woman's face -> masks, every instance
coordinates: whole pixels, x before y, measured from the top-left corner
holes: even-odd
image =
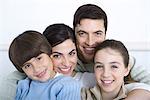
[[[72,73],[77,63],[77,53],[75,43],[72,43],[74,42],[70,39],[68,39],[63,42],[57,45],[52,48],[52,56],[51,54],[52,61],[54,65],[54,68],[56,71],[65,75],[70,75],[68,76],[72,75]]]

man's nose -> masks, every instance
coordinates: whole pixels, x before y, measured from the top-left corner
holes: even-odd
[[[86,38],[86,43],[88,46],[92,46],[95,42],[94,37],[92,35],[88,35],[87,40]]]

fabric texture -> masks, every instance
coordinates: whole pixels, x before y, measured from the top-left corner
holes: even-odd
[[[76,72],[83,72],[81,73],[85,72],[94,73],[94,63],[85,64],[83,63],[82,62],[79,58],[77,61],[77,65],[75,69]]]
[[[8,75],[4,77],[3,76],[0,82],[0,100],[14,100],[15,98],[17,85],[19,80],[25,79],[26,75],[23,73],[17,72],[19,71],[15,71],[13,72]]]
[[[46,82],[33,81],[28,78],[27,78],[24,80],[19,81],[17,90],[16,99],[14,100],[80,100],[81,96],[80,95],[80,90],[81,88],[79,83],[71,77],[69,77],[61,75],[62,76],[57,76],[57,77],[50,80]]]
[[[150,69],[149,71],[146,67],[136,63],[136,60],[134,60],[135,62],[134,67],[132,67],[131,72],[131,79],[132,77],[135,81],[143,83],[150,85]]]
[[[81,93],[81,99],[84,100],[102,100],[102,98],[99,86],[97,85],[93,88],[88,88],[90,89],[84,88],[82,88]],[[127,94],[126,96],[126,90],[124,86],[123,84],[119,92],[117,97],[112,100],[120,100],[124,98],[126,98]]]
[[[133,90],[138,89],[142,89],[146,90],[150,92],[150,85],[143,83],[129,83],[131,84],[126,84],[125,87],[127,90],[127,92],[131,92]]]
[[[81,83],[81,87],[87,88],[91,88],[95,86],[96,84],[96,79],[94,73],[84,72],[85,73],[77,72],[73,78],[74,79],[80,82]]]

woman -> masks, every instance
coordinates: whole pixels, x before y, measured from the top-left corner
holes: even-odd
[[[56,71],[65,75],[73,76],[74,79],[80,81],[82,87],[93,87],[95,84],[96,83],[95,78],[93,73],[89,73],[87,72],[83,73],[79,72],[76,73],[74,70],[76,66],[77,62],[77,53],[75,43],[75,37],[72,28],[64,24],[55,24],[48,26],[43,33],[48,40],[49,42],[52,46],[52,53],[51,57],[54,65],[54,67]]]

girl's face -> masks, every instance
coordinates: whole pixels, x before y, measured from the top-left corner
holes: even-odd
[[[65,75],[70,75],[68,76],[72,75],[72,73],[77,63],[77,53],[75,45],[71,39],[68,39],[63,42],[57,45],[52,48],[52,56],[51,54],[52,61],[54,65],[54,68],[56,71]]]
[[[126,69],[125,66],[123,62],[123,58],[119,52],[110,48],[105,48],[101,50],[100,50],[96,53],[94,61],[95,63],[94,67],[96,79],[98,84],[100,87],[102,92],[109,92],[118,93],[124,81],[124,76],[128,75],[129,71],[127,67]]]
[[[40,56],[35,57],[24,63],[22,68],[24,72],[25,72],[27,76],[33,80],[40,81],[40,82],[44,82],[48,80],[49,80],[49,79],[54,77],[54,73],[53,66],[52,62],[50,58],[47,54],[43,53],[39,55]]]

